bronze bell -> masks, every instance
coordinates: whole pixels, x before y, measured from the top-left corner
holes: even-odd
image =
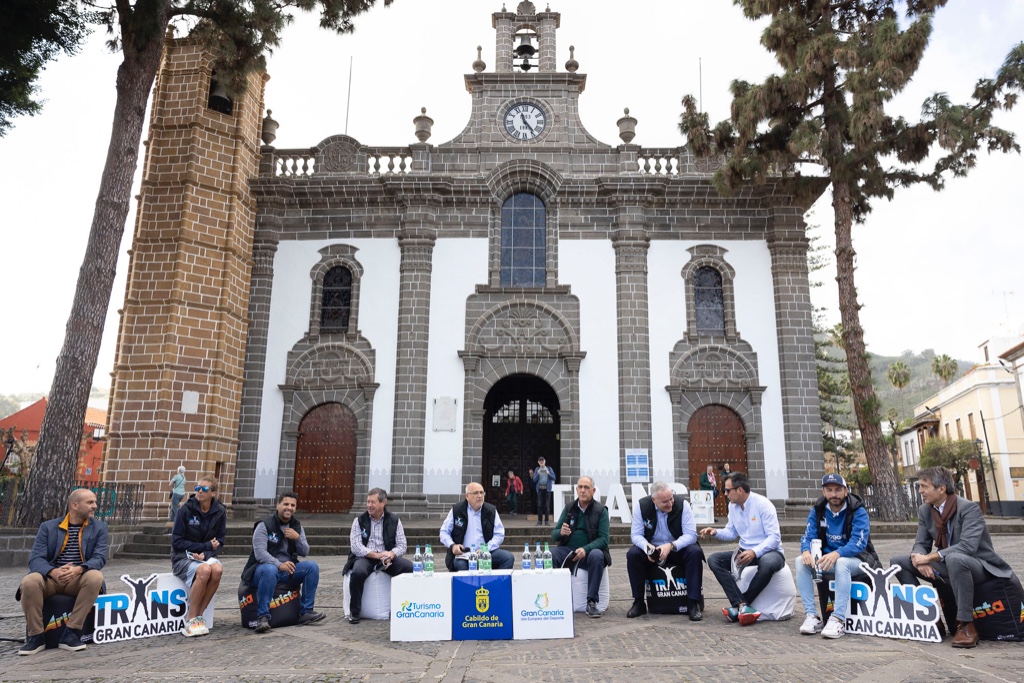
[[[531,57],[536,53],[536,49],[532,44],[530,34],[525,34],[520,37],[520,44],[515,51],[517,56],[526,58]]]

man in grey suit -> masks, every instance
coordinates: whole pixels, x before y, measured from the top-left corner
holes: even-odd
[[[918,472],[920,496],[924,502],[920,508],[917,534],[911,555],[892,558],[891,564],[902,567],[895,579],[902,584],[917,584],[920,577],[929,580],[942,592],[949,593],[942,584],[947,584],[956,602],[957,624],[952,646],[960,648],[976,647],[979,636],[973,621],[973,611],[975,586],[993,577],[1014,578],[1013,570],[994,550],[988,529],[978,504],[956,494],[953,473],[945,467],[929,467]]]

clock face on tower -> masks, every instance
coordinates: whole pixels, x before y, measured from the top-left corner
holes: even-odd
[[[522,141],[530,141],[536,139],[546,128],[546,117],[543,111],[536,105],[525,102],[520,102],[512,105],[505,114],[503,123],[506,133],[514,139]]]

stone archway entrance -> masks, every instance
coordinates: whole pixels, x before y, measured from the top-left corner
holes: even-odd
[[[713,466],[717,478],[725,463],[729,463],[732,471],[748,473],[746,438],[745,428],[739,415],[726,406],[713,404],[698,409],[692,416],[688,424],[689,439],[688,446],[690,480],[689,485],[692,490],[699,490],[700,475],[706,471],[708,465]],[[727,515],[727,502],[724,495],[720,494],[715,500],[715,515],[718,517]],[[720,491],[723,483],[720,479],[717,483]]]
[[[302,419],[298,431],[293,487],[299,498],[299,506],[303,513],[337,513],[351,510],[353,503],[357,446],[357,420],[353,411],[340,403],[328,403],[313,408]]]
[[[487,501],[497,506],[502,513],[506,511],[504,492],[508,470],[512,470],[523,479],[527,504],[520,504],[520,512],[532,511],[534,505],[527,472],[536,467],[537,459],[543,456],[558,476],[562,476],[560,457],[560,422],[558,398],[550,385],[534,375],[515,374],[498,381],[486,395],[482,429],[483,443],[481,484],[485,487]],[[493,484],[497,476],[498,486]]]

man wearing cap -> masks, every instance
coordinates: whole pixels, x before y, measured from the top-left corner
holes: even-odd
[[[988,529],[979,505],[957,494],[952,471],[944,467],[927,467],[918,472],[918,489],[923,503],[920,507],[917,534],[911,555],[891,558],[890,565],[900,565],[901,571],[895,575],[898,583],[918,585],[918,579],[923,578],[933,583],[942,595],[951,592],[956,605],[957,616],[956,633],[951,644],[955,648],[971,648],[977,645],[979,634],[974,624],[974,598],[975,586],[994,577],[1006,578],[1020,584],[1008,563],[995,552]]]
[[[704,538],[713,536],[724,541],[739,540],[739,550],[735,562],[737,567],[756,566],[757,570],[746,591],[740,591],[732,567],[734,553],[729,551],[714,553],[708,559],[708,565],[724,590],[731,607],[722,609],[727,620],[746,626],[755,623],[761,615],[751,604],[768,585],[774,575],[785,566],[779,523],[774,505],[764,496],[751,492],[747,476],[737,471],[727,476],[722,489],[728,500],[728,521],[724,529],[703,528],[699,535]]]
[[[796,563],[796,580],[806,617],[800,628],[800,634],[811,635],[820,632],[824,638],[837,639],[845,635],[845,621],[853,578],[858,575],[863,576],[860,566],[862,561],[875,568],[882,566],[870,540],[870,524],[868,514],[861,498],[850,492],[843,477],[836,473],[825,474],[822,480],[822,495],[812,507],[808,516],[804,535],[801,540],[801,561]],[[834,611],[827,624],[823,625],[816,608],[813,576],[815,560],[810,550],[811,540],[820,539],[822,556],[817,562],[821,573],[834,573],[835,581]]]

